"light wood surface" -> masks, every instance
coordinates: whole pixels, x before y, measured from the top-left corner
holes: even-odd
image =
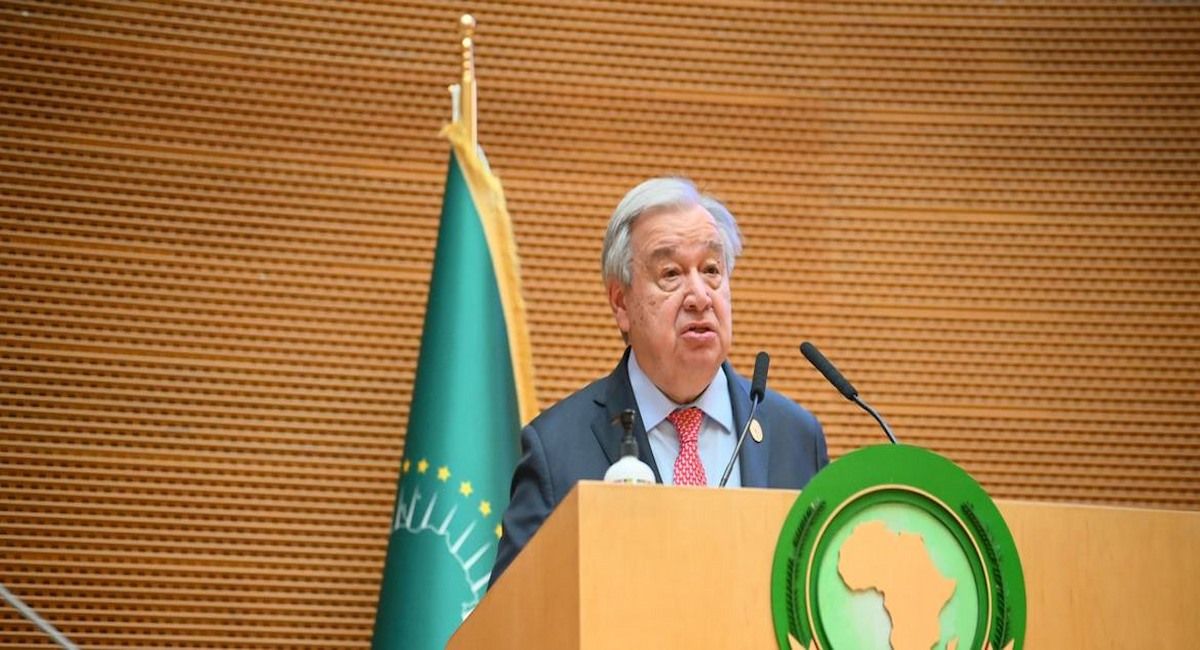
[[[699,648],[769,648],[774,642],[770,603],[770,572],[778,534],[797,493],[790,491],[617,486],[582,482],[567,498],[452,639],[448,648],[581,649],[692,647]],[[1028,619],[1026,649],[1190,647],[1200,635],[1200,619],[1193,613],[1200,596],[1200,513],[1001,501],[999,505],[1013,533],[1025,572]]]
[[[998,503],[1017,542],[1026,578],[1028,606],[1028,648],[1189,648],[1200,642],[1200,531],[1200,513],[1140,509],[1006,502]]]

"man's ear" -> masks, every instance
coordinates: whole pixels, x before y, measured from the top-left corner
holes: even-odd
[[[629,317],[626,306],[626,288],[622,286],[619,281],[611,281],[608,285],[608,293],[610,306],[619,329],[624,334],[628,334],[629,330]]]

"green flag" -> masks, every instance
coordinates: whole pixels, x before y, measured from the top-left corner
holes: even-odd
[[[452,145],[431,282],[393,520],[376,616],[373,649],[440,650],[485,592],[501,532],[501,516],[507,505],[510,479],[519,454],[519,427],[533,417],[536,406],[532,388],[532,368],[519,288],[515,247],[500,184],[469,144],[461,124],[455,122],[444,131]]]

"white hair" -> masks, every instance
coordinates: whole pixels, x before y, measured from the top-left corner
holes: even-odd
[[[726,207],[713,197],[702,194],[689,179],[678,177],[662,177],[644,181],[626,194],[614,211],[610,219],[605,236],[602,251],[602,274],[605,282],[618,281],[626,287],[632,283],[632,249],[631,232],[634,223],[642,214],[676,208],[686,208],[698,204],[713,216],[722,239],[726,274],[732,274],[735,259],[742,252],[742,237],[735,219]]]

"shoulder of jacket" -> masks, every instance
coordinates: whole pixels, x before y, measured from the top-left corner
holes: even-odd
[[[563,429],[565,425],[578,425],[586,413],[592,413],[603,408],[602,403],[606,395],[608,383],[608,376],[596,380],[563,398],[542,412],[531,421],[530,426],[542,434]],[[582,423],[586,425],[590,423],[592,417],[586,416]]]

